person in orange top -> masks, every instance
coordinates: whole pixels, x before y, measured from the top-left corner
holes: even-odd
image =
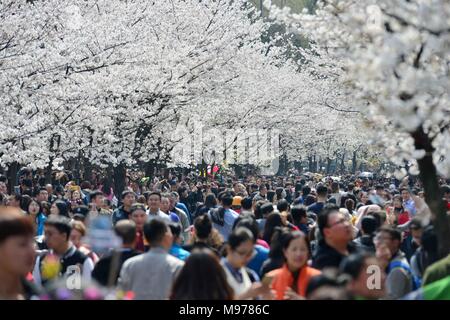
[[[275,291],[276,300],[289,300],[304,299],[306,293],[306,289],[311,278],[322,273],[320,271],[308,266],[307,263],[309,256],[309,246],[305,234],[300,231],[286,231],[281,238],[281,242],[283,249],[283,253],[285,258],[285,262],[282,268],[271,271],[267,276],[270,279],[272,279],[272,290]]]

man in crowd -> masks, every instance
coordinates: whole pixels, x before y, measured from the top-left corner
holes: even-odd
[[[156,192],[151,192],[148,197],[147,203],[148,207],[147,213],[149,218],[149,220],[151,220],[155,218],[159,218],[166,221],[166,222],[170,222],[170,220],[169,216],[160,210],[161,200],[161,193],[154,191]]]
[[[416,214],[416,208],[414,200],[412,198],[410,191],[406,188],[401,188],[400,191],[403,201],[403,206],[405,209],[405,210],[409,212],[411,220]]]
[[[144,234],[150,246],[150,250],[146,253],[131,258],[125,261],[120,274],[119,285],[124,291],[132,290],[135,294],[135,299],[140,300],[159,300],[166,299],[169,295],[172,284],[176,276],[182,267],[184,263],[168,253],[173,243],[173,237],[170,229],[167,223],[160,219],[154,219],[145,223],[144,230]]]
[[[346,218],[343,214],[339,212],[339,207],[333,204],[329,204],[324,207],[322,211],[318,216],[318,226],[322,238],[319,242],[316,254],[313,258],[313,267],[321,270],[330,267],[338,268],[343,258],[356,251],[355,247],[351,242],[353,238],[353,232],[351,223]]]
[[[45,222],[45,239],[47,246],[50,250],[37,258],[33,272],[34,282],[38,285],[45,285],[50,280],[47,273],[43,272],[49,263],[55,261],[60,263],[60,273],[54,275],[58,277],[63,277],[71,274],[77,272],[82,275],[82,280],[89,282],[91,279],[91,274],[94,267],[93,261],[74,246],[69,239],[72,229],[70,222],[70,220],[62,216],[49,217]]]
[[[121,195],[121,199],[122,205],[115,209],[112,215],[112,221],[114,225],[120,220],[129,219],[130,211],[132,205],[136,202],[136,198],[134,192],[129,190],[124,190]]]
[[[103,286],[107,286],[108,284],[111,271],[113,274],[113,281],[112,285],[116,285],[123,263],[130,258],[140,254],[140,252],[134,249],[136,242],[136,226],[134,222],[130,220],[120,220],[115,225],[114,230],[117,236],[121,237],[122,243],[121,248],[117,250],[118,258],[118,262],[115,269],[112,268],[113,253],[108,254],[100,259],[95,266],[92,275],[93,278]]]
[[[221,203],[221,207],[210,210],[209,215],[213,223],[213,227],[217,229],[224,239],[224,241],[227,241],[229,235],[232,231],[233,226],[235,221],[239,216],[236,212],[231,209],[233,198],[231,194],[225,192],[219,199]]]
[[[390,299],[397,299],[402,297],[412,291],[413,287],[413,281],[410,266],[403,252],[400,251],[401,239],[401,232],[391,227],[381,227],[379,230],[375,238],[375,242],[377,253],[377,257],[386,269],[387,271],[387,277],[386,282],[387,294]]]
[[[323,186],[324,185],[319,185],[316,190],[317,194],[317,201],[309,206],[307,211],[309,212],[313,212],[317,215],[320,213],[324,206],[327,201],[327,195],[328,191],[327,187]]]

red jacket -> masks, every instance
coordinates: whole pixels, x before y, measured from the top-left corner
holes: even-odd
[[[292,286],[294,280],[293,276],[291,272],[285,263],[282,268],[271,271],[268,275],[274,277],[272,284],[272,288],[276,293],[276,300],[283,300],[287,288]],[[305,298],[306,293],[306,289],[311,278],[317,275],[321,275],[321,271],[308,266],[304,266],[301,270],[298,279],[297,287],[298,289],[297,294]]]

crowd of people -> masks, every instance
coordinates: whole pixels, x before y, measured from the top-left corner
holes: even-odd
[[[24,169],[16,186],[4,176],[0,177],[0,299],[105,299],[106,292],[114,292],[116,299],[199,299],[208,300],[265,299],[290,300],[343,299],[450,299],[450,255],[441,256],[438,251],[438,240],[420,182],[407,179],[400,181],[386,178],[361,179],[356,176],[326,177],[322,179],[309,175],[282,177],[266,177],[250,176],[243,179],[229,177],[219,182],[188,178],[155,179],[142,186],[131,182],[118,197],[105,179],[100,183],[68,181],[64,184],[45,184],[44,179],[33,179],[31,170]],[[96,250],[88,241],[94,219],[106,219],[122,245],[105,252]],[[67,281],[74,272],[81,277],[82,288],[68,288]],[[441,192],[450,211],[450,187],[442,180]]]

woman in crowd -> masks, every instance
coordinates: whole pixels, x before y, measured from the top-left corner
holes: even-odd
[[[283,266],[279,269],[274,270],[267,275],[268,278],[273,278],[272,283],[272,287],[276,292],[276,299],[280,300],[291,299],[303,299],[306,294],[306,289],[311,278],[322,273],[318,270],[310,267],[307,264],[309,256],[309,245],[306,237],[304,233],[300,231],[296,231],[292,232],[284,232],[281,237],[281,241],[285,262]]]
[[[239,300],[252,299],[270,294],[270,288],[257,281],[260,280],[254,271],[246,267],[249,262],[254,256],[255,252],[254,247],[254,239],[252,233],[246,228],[241,227],[233,230],[229,237],[226,247],[226,256],[222,261],[222,265],[224,269],[228,283],[233,290],[235,298]]]
[[[70,235],[70,239],[74,246],[84,254],[90,258],[91,258],[94,263],[95,264],[99,259],[99,258],[96,253],[95,253],[82,243],[83,237],[87,236],[86,235],[86,227],[83,222],[75,220],[71,222],[72,226],[71,234]]]
[[[218,258],[211,250],[204,248],[202,249],[194,249],[191,255],[186,259],[185,264],[174,282],[169,299],[173,300],[232,300],[234,296],[233,290],[228,283],[224,269],[220,265]]]
[[[69,218],[69,210],[68,206],[66,202],[62,200],[56,200],[52,205],[50,209],[50,213],[53,215],[57,215],[64,216]]]

